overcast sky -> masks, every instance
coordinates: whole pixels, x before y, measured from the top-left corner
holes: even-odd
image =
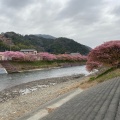
[[[118,0],[0,0],[0,32],[14,31],[14,32],[22,34],[22,35],[27,34],[48,34],[57,37],[66,37],[71,38],[78,42],[89,46],[93,48],[97,46],[106,41],[113,40],[120,40],[120,1]]]

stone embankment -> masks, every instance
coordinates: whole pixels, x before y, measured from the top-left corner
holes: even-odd
[[[84,91],[80,94],[79,94],[75,97],[59,108],[52,112],[47,116],[44,118],[39,120],[120,120],[120,77],[116,77],[104,82],[99,84]]]
[[[0,74],[6,74],[7,72],[5,68],[0,64]]]
[[[18,72],[18,70],[15,66],[14,68],[14,65],[10,64],[9,61],[2,61],[1,64],[6,70],[8,73],[13,73]]]
[[[51,66],[53,65],[47,65],[47,63],[44,67],[42,66],[36,66],[29,64],[30,65],[25,64],[23,65],[18,62],[17,64],[14,64],[14,61],[13,63],[9,61],[0,61],[0,64],[5,68],[8,73],[15,73],[23,71],[24,72],[25,71],[29,71],[39,69],[48,69],[58,67],[67,67],[78,66],[85,65],[85,62],[80,62],[68,63],[64,62],[66,63],[61,63]]]

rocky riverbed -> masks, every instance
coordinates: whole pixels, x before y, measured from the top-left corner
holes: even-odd
[[[35,81],[23,84],[7,89],[4,90],[0,92],[0,120],[14,120],[19,117],[22,116],[27,113],[31,111],[41,105],[63,94],[69,91],[78,87],[81,82],[85,80],[84,77],[85,79],[84,75],[72,75],[74,76],[70,76],[64,77],[54,78],[43,80]]]

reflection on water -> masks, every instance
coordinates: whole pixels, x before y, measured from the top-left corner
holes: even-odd
[[[48,78],[59,77],[72,75],[77,74],[82,74],[82,73],[86,75],[88,74],[90,74],[86,71],[85,66],[74,66],[76,67],[62,68],[53,69],[43,70],[33,71],[21,73],[7,74],[0,75],[0,90],[2,90],[6,88],[12,87],[13,86],[18,85],[22,83],[26,83],[32,81],[43,79]]]

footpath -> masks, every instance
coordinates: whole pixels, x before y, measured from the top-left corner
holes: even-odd
[[[76,90],[71,91],[53,100],[41,106],[37,109],[31,113],[28,114],[23,117],[22,117],[17,120],[39,120],[46,116],[61,106],[67,102],[71,99],[75,97],[75,96],[79,94],[84,90],[80,89],[76,89]]]
[[[53,101],[46,105],[29,114],[23,118],[17,120],[120,120],[120,77],[118,77],[113,79],[112,79],[99,84],[86,90],[82,92],[82,90],[80,89],[78,89],[69,93],[62,98],[60,98],[57,100]]]

